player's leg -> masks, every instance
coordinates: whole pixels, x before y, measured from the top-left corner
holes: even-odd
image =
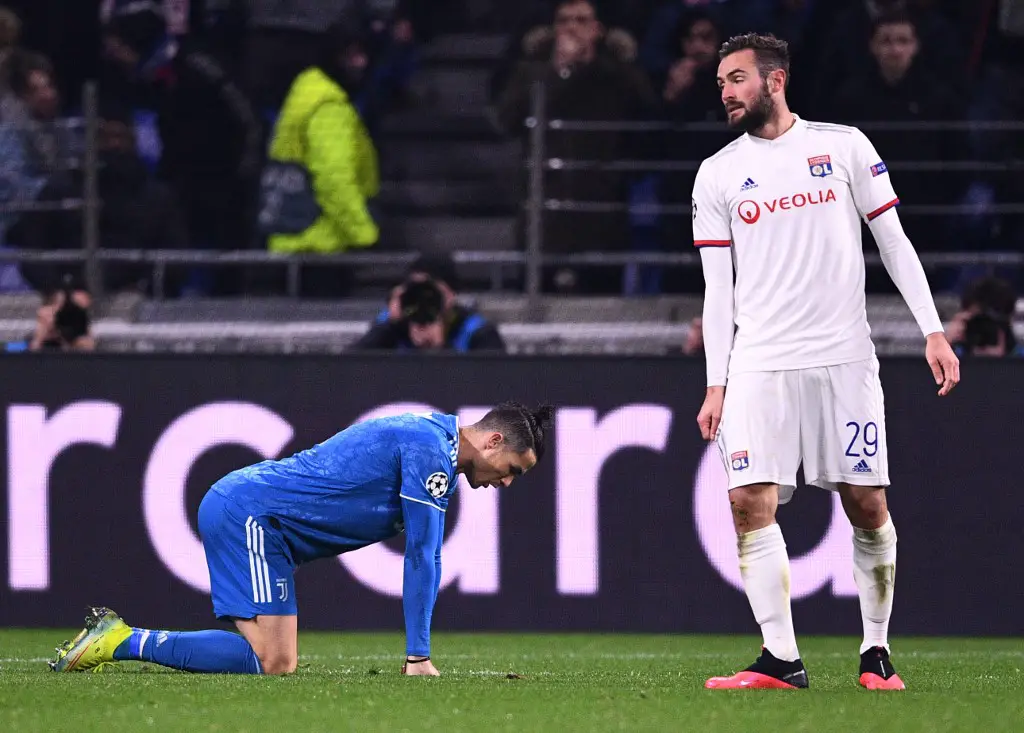
[[[227,630],[175,631],[132,628],[131,635],[114,651],[114,660],[119,661],[140,661],[153,663],[170,668],[199,673],[220,673],[261,674],[266,673],[255,651],[244,636]]]
[[[853,528],[853,561],[864,630],[860,653],[860,683],[872,689],[904,689],[904,684],[895,671],[889,658],[888,626],[893,605],[897,536],[887,505],[888,463],[883,397],[876,359],[820,369],[817,383],[807,387],[819,392],[822,406],[820,438],[816,446],[805,446],[805,452],[818,469],[808,473],[808,482],[839,492],[844,510]]]
[[[57,649],[57,657],[49,664],[52,671],[67,672],[98,670],[112,663],[123,661],[145,661],[176,669],[193,672],[260,674],[264,671],[255,652],[244,636],[224,630],[210,630],[189,632],[145,629],[129,627],[113,610],[99,607],[90,610],[85,627],[73,641],[67,642]]]
[[[235,619],[235,625],[254,650],[260,661],[265,674],[290,674],[296,670],[298,660],[297,627],[297,615],[276,616],[272,615],[262,615],[252,619]]]
[[[215,613],[222,618],[256,618],[265,612],[272,615],[295,615],[295,607],[292,569],[278,537],[258,520],[248,516],[239,508],[211,491],[204,499],[199,510],[199,525],[209,566]],[[265,672],[257,652],[245,636],[224,630],[184,632],[130,627],[112,610],[101,608],[92,610],[85,628],[76,639],[58,650],[58,657],[50,666],[56,671],[80,671],[97,668],[114,661],[146,661],[185,671],[260,674]]]
[[[705,687],[719,689],[754,688],[801,688],[807,686],[806,671],[800,659],[794,632],[789,594],[790,578],[789,560],[780,526],[776,522],[777,506],[791,497],[799,461],[799,424],[786,404],[792,390],[792,377],[784,373],[738,374],[730,380],[718,441],[729,477],[729,495],[745,592],[763,636],[763,652],[754,664],[733,676],[710,678]]]
[[[885,487],[870,487],[840,483],[838,487],[844,508],[853,528],[853,553],[854,575],[858,591],[864,634],[860,649],[859,682],[869,689],[902,690],[906,686],[891,663],[888,629],[893,606],[897,545],[897,535],[887,507]]]
[[[189,671],[281,674],[293,671],[297,632],[293,570],[283,540],[271,523],[260,517],[253,517],[241,507],[211,490],[200,505],[198,523],[208,564],[215,616],[233,621],[242,635],[224,630],[195,632],[155,632],[139,629],[134,631],[132,639],[138,639],[138,649],[127,643],[120,651],[125,659],[139,659]],[[155,635],[158,643],[147,647],[143,640]],[[291,657],[282,657],[280,649],[292,649]]]

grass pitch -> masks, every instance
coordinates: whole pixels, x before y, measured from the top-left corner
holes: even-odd
[[[483,635],[435,633],[433,657],[443,675],[440,679],[404,678],[398,674],[404,642],[399,634],[300,634],[300,671],[284,678],[184,674],[138,663],[125,663],[99,674],[53,674],[45,665],[53,647],[77,631],[0,630],[0,729],[3,733],[146,731],[198,731],[270,733],[336,731],[592,731],[840,731],[900,733],[915,731],[1024,731],[1024,639],[897,639],[893,659],[909,690],[902,693],[871,693],[857,687],[857,639],[803,637],[800,641],[812,688],[806,691],[708,691],[701,688],[706,677],[746,667],[758,651],[759,639],[748,637],[610,635]]]

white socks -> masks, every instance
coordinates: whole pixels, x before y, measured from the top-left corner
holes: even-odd
[[[887,634],[892,609],[895,571],[897,536],[890,516],[883,526],[875,530],[853,529],[854,552],[853,556],[855,580],[858,590],[864,630],[864,639],[860,649],[861,654],[875,646],[882,647],[889,651]]]
[[[783,536],[778,523],[767,527],[740,535],[738,541],[740,568],[747,596],[756,620],[762,630],[764,645],[773,656],[784,661],[796,661],[799,657],[793,625],[790,603],[790,576],[789,561]]]
[[[793,625],[790,603],[790,579],[789,560],[780,526],[773,524],[767,527],[740,535],[738,541],[740,567],[746,593],[756,620],[761,628],[765,647],[777,658],[784,661],[794,661],[799,658]],[[890,516],[883,526],[875,530],[853,529],[854,553],[854,575],[859,595],[864,631],[860,654],[875,646],[889,650],[888,628],[893,602],[897,536]]]

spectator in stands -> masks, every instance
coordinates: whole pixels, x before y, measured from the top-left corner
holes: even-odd
[[[976,316],[990,314],[998,321],[1012,321],[1017,301],[1017,296],[1011,284],[1005,280],[997,277],[983,277],[975,280],[966,287],[961,298],[961,308],[952,318],[947,329],[947,339],[954,344],[961,343],[965,341],[967,323]]]
[[[954,349],[960,356],[991,357],[1024,357],[1024,346],[1018,345],[1010,319],[1000,317],[992,313],[986,312],[973,315],[964,324],[962,340],[954,344]]]
[[[81,192],[73,189],[69,169],[80,148],[73,139],[72,131],[58,119],[60,101],[51,64],[42,56],[19,50],[8,59],[9,76],[11,92],[0,101],[2,109],[0,127],[0,203],[13,209],[0,214],[0,239],[4,247],[17,248],[28,246],[24,241],[23,229],[33,214],[16,209],[47,201],[79,198]],[[24,280],[32,266],[26,263],[18,267],[8,266],[4,268],[5,290],[23,290]],[[50,216],[63,220],[73,215],[70,211],[58,211],[33,216]],[[49,246],[60,247],[65,243],[57,237]]]
[[[971,57],[972,68],[978,73],[972,81],[971,122],[1018,122],[1024,118],[1024,4],[1016,0],[998,0],[998,2],[968,4],[967,8],[973,15],[970,34],[974,41]],[[1013,165],[1005,169],[973,173],[973,184],[966,201],[977,213],[964,228],[963,239],[992,249],[1024,250],[1024,219],[1019,214],[991,212],[991,205],[1015,206],[1024,201],[1024,178]],[[1000,164],[1024,159],[1024,135],[1012,128],[998,130],[979,128],[970,133],[972,159]],[[1014,281],[1019,286],[1024,288],[1024,272],[1018,272]]]
[[[186,223],[172,190],[152,175],[138,155],[136,136],[130,114],[126,109],[114,107],[103,111],[97,139],[100,162],[98,185],[102,206],[99,225],[100,242],[103,247],[118,249],[161,250],[185,250],[189,243]],[[110,292],[129,290],[152,293],[152,266],[147,264],[107,263],[103,269],[105,289]],[[172,270],[168,275],[170,282],[168,290],[176,293],[182,285],[180,272]]]
[[[65,351],[88,352],[96,350],[96,342],[91,332],[91,300],[85,292],[68,289],[60,289],[44,295],[43,302],[37,310],[37,324],[34,333],[25,339],[5,344],[5,352],[26,352]]]
[[[409,84],[418,67],[419,60],[414,27],[410,15],[410,2],[397,0],[367,0],[367,12],[370,31],[369,52],[371,62],[370,85],[359,106],[371,130],[375,129],[381,115],[400,108],[411,101],[409,97]]]
[[[679,50],[679,34],[681,29],[688,25],[687,17],[696,13],[720,23],[725,16],[729,16],[743,9],[730,0],[665,0],[653,12],[639,51],[639,62],[655,81],[665,79],[678,58]],[[757,28],[742,28],[743,32],[763,29]]]
[[[841,87],[833,105],[835,119],[855,124],[859,122],[927,122],[963,119],[963,105],[942,79],[933,75],[921,60],[916,22],[905,13],[879,16],[874,20],[870,48],[874,64]],[[904,130],[872,131],[872,139],[883,160],[892,165],[894,161],[949,161],[964,157],[965,137],[957,131],[920,130],[909,133]],[[896,164],[890,174],[903,205],[952,203],[961,192],[960,177],[948,172],[900,171]],[[923,247],[935,249],[944,239],[945,226],[938,217],[908,217],[904,225],[911,237]]]
[[[375,323],[352,348],[358,350],[449,350],[458,352],[479,351],[505,351],[505,344],[497,328],[478,312],[457,302],[458,279],[451,258],[442,255],[432,257],[422,256],[412,265],[403,283],[393,289],[387,309],[381,312]]]
[[[537,28],[524,38],[524,56],[499,99],[495,115],[502,130],[508,135],[523,135],[525,119],[531,115],[531,90],[536,80],[544,83],[547,119],[589,122],[609,122],[652,119],[657,102],[649,82],[635,62],[635,41],[621,30],[606,33],[590,0],[562,0],[557,3],[553,25]],[[611,131],[590,132],[548,130],[545,137],[546,157],[591,163],[587,168],[571,167],[544,171],[544,198],[607,205],[608,213],[543,212],[543,248],[551,253],[621,250],[630,248],[629,221],[625,208],[628,178],[620,172],[602,170],[601,164],[640,156],[642,135]],[[621,272],[614,268],[599,268],[584,274],[578,268],[560,267],[545,273],[545,285],[560,292],[622,292]]]
[[[7,96],[10,92],[10,74],[9,61],[17,49],[20,40],[21,22],[18,16],[6,7],[0,6],[0,98]]]
[[[723,33],[715,15],[703,7],[686,12],[681,16],[676,33],[678,48],[677,57],[662,78],[655,80],[661,92],[665,112],[669,119],[678,123],[725,122],[725,112],[716,80],[718,65],[718,50],[723,40]],[[719,131],[703,129],[673,131],[663,136],[661,149],[665,160],[691,163],[695,169],[672,171],[662,175],[660,195],[662,204],[685,207],[689,205],[697,164],[715,153],[736,136],[723,123]],[[690,216],[669,215],[661,217],[658,234],[664,250],[679,251],[682,242],[692,241]],[[677,269],[668,269],[662,272],[661,287],[668,291],[699,289],[703,282],[700,273]]]
[[[709,13],[702,11],[694,11],[683,16],[677,31],[679,53],[663,77],[654,79],[656,84],[661,90],[664,102],[671,109],[673,117],[681,121],[709,121],[722,119],[721,95],[717,88],[716,79],[719,47],[722,41],[722,35],[719,25]]]
[[[99,225],[100,246],[119,249],[170,250],[188,248],[184,219],[169,188],[155,179],[138,157],[134,131],[128,110],[114,108],[102,110],[97,141],[100,168],[98,172],[99,197],[102,203]],[[11,243],[21,248],[39,250],[80,249],[84,246],[82,209],[25,213],[11,232]],[[38,292],[51,293],[69,277],[83,288],[84,278],[82,264],[40,263],[22,263],[23,276]],[[110,262],[103,265],[104,288],[109,292],[132,290],[151,293],[152,265]],[[74,171],[71,175],[50,181],[39,195],[39,201],[52,201],[81,196],[83,188],[82,171]],[[181,286],[181,273],[172,271],[169,275],[170,290],[176,292]]]
[[[272,252],[328,254],[372,246],[379,240],[379,230],[370,210],[370,201],[379,191],[379,170],[376,149],[352,101],[366,81],[368,63],[366,34],[357,15],[335,23],[323,41],[319,63],[300,74],[293,84],[275,128],[268,165],[263,177],[260,229],[269,236],[269,247]],[[328,296],[345,294],[345,281],[325,268],[312,270],[303,280],[309,294]]]
[[[170,37],[160,4],[140,0],[116,10],[105,30],[105,55],[129,84],[135,106],[154,108],[163,151],[158,167],[158,177],[170,185],[184,212],[193,247],[230,250],[248,248],[253,242],[251,226],[257,181],[262,161],[262,128],[248,99],[210,55],[182,46]],[[223,279],[214,287],[220,292],[233,290],[234,284]],[[196,287],[207,290],[209,285],[200,281]]]
[[[32,175],[45,176],[67,169],[70,159],[81,152],[82,136],[72,134],[65,123],[58,118],[61,110],[61,102],[52,65],[46,57],[19,49],[7,61],[10,78],[10,92],[1,102],[4,129],[11,131],[14,136],[12,140],[21,151],[14,157],[23,158]]]
[[[869,45],[879,17],[912,13],[918,46],[924,66],[944,82],[956,95],[966,92],[966,56],[963,41],[955,26],[937,11],[927,7],[927,3],[914,2],[910,0],[856,0],[846,10],[839,13],[823,36],[821,52],[815,62],[816,80],[811,101],[827,104],[836,88],[862,73],[872,65]],[[821,110],[812,109],[808,112],[821,116]]]
[[[273,115],[279,110],[295,78],[306,69],[320,62],[319,54],[327,31],[338,19],[362,9],[360,0],[291,0],[285,3],[278,0],[249,0],[247,24],[246,87],[261,113]]]

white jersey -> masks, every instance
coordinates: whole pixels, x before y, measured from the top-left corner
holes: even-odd
[[[731,247],[735,271],[734,312],[736,330],[729,362],[729,374],[831,366],[869,359],[875,355],[866,313],[864,256],[862,250],[861,219],[868,221],[899,204],[885,166],[865,134],[853,127],[797,120],[791,129],[772,141],[745,134],[702,163],[694,184],[692,207],[694,242],[696,247]]]

